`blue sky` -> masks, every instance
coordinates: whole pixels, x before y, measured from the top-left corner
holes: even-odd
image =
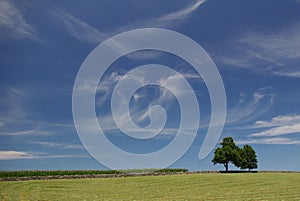
[[[207,52],[215,63],[223,80],[227,97],[227,116],[225,125],[221,138],[231,135],[240,146],[247,143],[254,147],[257,153],[259,170],[300,170],[300,87],[300,0],[280,0],[224,1],[220,0],[194,1],[148,1],[144,0],[104,1],[6,1],[0,0],[0,170],[35,169],[105,169],[105,167],[92,158],[82,145],[74,126],[72,112],[72,92],[75,79],[81,65],[90,52],[100,44],[111,37],[122,32],[140,28],[160,28],[169,29],[185,35],[201,45]],[[96,96],[96,110],[99,122],[111,142],[129,152],[136,153],[145,153],[152,152],[165,146],[172,141],[180,120],[179,103],[171,92],[156,86],[143,87],[136,91],[129,104],[132,119],[138,126],[147,126],[149,122],[147,111],[148,105],[159,104],[165,108],[168,116],[164,130],[152,140],[137,140],[124,135],[113,122],[110,110],[110,102],[113,88],[122,76],[135,67],[151,63],[157,63],[168,66],[181,73],[189,82],[196,94],[201,112],[200,126],[194,142],[184,156],[171,166],[196,170],[213,170],[224,169],[221,165],[214,166],[211,162],[214,153],[209,154],[203,161],[198,159],[199,151],[208,128],[211,110],[211,105],[208,91],[200,75],[184,60],[165,52],[150,50],[146,50],[128,54],[114,62],[105,73],[99,84]]]

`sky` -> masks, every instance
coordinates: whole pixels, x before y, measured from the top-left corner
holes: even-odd
[[[161,28],[178,32],[198,43],[208,54],[216,66],[222,79],[226,93],[227,109],[225,124],[215,149],[224,137],[231,136],[239,147],[249,143],[257,152],[258,170],[300,170],[300,43],[300,0],[246,0],[240,1],[226,0],[148,1],[144,0],[104,1],[28,1],[0,0],[0,170],[55,169],[105,169],[109,168],[91,156],[81,141],[74,124],[72,109],[72,94],[76,77],[87,56],[99,45],[114,36],[130,30],[146,28]],[[136,67],[153,63],[167,66],[181,74],[192,88],[197,99],[200,110],[200,120],[194,141],[183,156],[169,167],[186,168],[190,170],[221,170],[223,165],[212,165],[213,151],[203,159],[199,159],[198,154],[208,130],[212,111],[209,91],[201,75],[185,60],[167,52],[156,50],[140,50],[125,55],[112,63],[106,70],[97,86],[95,97],[95,110],[99,124],[108,139],[116,146],[125,151],[136,154],[142,154],[154,152],[170,144],[175,137],[181,120],[180,102],[175,95],[184,91],[177,74],[166,78],[162,81],[173,80],[172,90],[156,85],[143,86],[134,92],[127,103],[130,117],[118,113],[118,123],[114,121],[111,106],[113,91],[119,81],[124,79],[144,85],[147,77],[127,75]],[[131,129],[133,135],[147,135],[147,126],[152,124],[149,111],[153,105],[159,105],[165,109],[166,120],[163,128],[153,139],[137,139],[126,135],[120,127],[128,125],[130,118],[140,129]],[[158,73],[150,76],[155,77],[163,76]],[[190,118],[197,116],[191,113]]]

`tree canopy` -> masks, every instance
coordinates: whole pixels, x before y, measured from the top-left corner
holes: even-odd
[[[218,164],[223,164],[227,172],[229,163],[232,163],[236,165],[238,164],[238,160],[239,149],[235,144],[233,140],[233,138],[229,137],[225,137],[221,143],[219,143],[223,146],[221,148],[217,148],[215,151],[215,155],[212,161],[215,164],[220,163]]]
[[[214,165],[218,163],[224,165],[226,172],[228,172],[228,167],[229,163],[233,163],[236,167],[240,167],[242,169],[247,169],[249,170],[257,168],[257,163],[256,154],[254,150],[250,145],[246,145],[245,144],[243,148],[239,148],[237,145],[236,146],[232,137],[227,137],[223,139],[221,143],[220,143],[222,147],[216,149],[214,153],[214,157],[212,161]]]
[[[257,168],[257,162],[256,153],[253,148],[249,145],[245,144],[247,145],[244,145],[243,149],[241,149],[240,158],[240,162],[239,167],[242,169],[247,169],[249,170]]]

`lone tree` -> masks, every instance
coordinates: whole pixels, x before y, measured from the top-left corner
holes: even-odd
[[[256,153],[254,149],[249,145],[246,144],[240,151],[240,158],[239,167],[242,169],[248,169],[250,172],[252,168],[253,169],[257,168],[257,162]]]
[[[219,143],[223,146],[221,148],[217,148],[214,153],[215,154],[213,160],[211,161],[215,164],[214,165],[218,163],[221,164],[223,164],[226,170],[227,173],[228,171],[228,167],[229,163],[231,163],[239,167],[240,150],[238,146],[236,146],[233,140],[233,138],[229,137],[225,137],[221,143]]]

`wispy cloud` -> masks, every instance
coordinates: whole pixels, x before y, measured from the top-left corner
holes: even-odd
[[[169,92],[163,88],[157,88],[153,100],[147,102],[148,108],[139,107],[144,105],[143,100],[145,100],[145,97],[148,96],[147,90],[139,93],[132,94],[135,102],[135,107],[132,108],[130,113],[131,117],[129,118],[127,113],[121,113],[117,116],[119,124],[118,126],[125,128],[132,123],[131,119],[135,120],[137,124],[143,122],[150,114],[151,106],[156,105],[162,105],[165,103],[169,103],[173,101],[173,95]],[[139,86],[143,86],[147,85],[147,74],[139,74],[139,76],[135,76],[131,74],[125,74],[123,75],[119,75],[119,79],[113,79],[113,76],[109,76],[111,82],[114,82],[122,80],[126,80],[127,87],[130,88],[135,85]],[[174,83],[175,85],[177,79],[179,79],[178,74],[175,74],[164,78],[166,79],[161,79],[161,86],[168,85],[169,89],[171,87],[174,93],[179,94],[184,94],[184,88],[172,86],[170,83]],[[100,117],[99,120],[101,124],[106,131],[119,129],[114,122],[115,120],[111,114]],[[128,106],[126,98],[127,90],[125,89],[119,92],[120,98],[118,98],[120,107]],[[130,129],[130,132],[136,132],[143,133],[147,135],[147,133],[152,133],[153,129],[143,128],[137,128],[135,127]],[[105,92],[109,94],[109,98],[111,95],[115,84],[112,84],[110,90]],[[105,87],[104,90],[109,89]],[[103,99],[100,100],[103,101]]]
[[[104,132],[104,133],[109,134],[116,134],[120,132],[122,132],[119,127],[115,124],[115,121],[112,115],[105,115],[100,117],[99,116],[99,121]],[[146,137],[146,138],[154,133],[157,133],[158,129],[156,127],[152,128],[147,128],[140,127],[136,128],[133,128],[127,129],[125,133],[126,135],[129,133],[136,135],[134,136],[138,136],[141,138]],[[164,127],[159,133],[160,138],[161,137],[172,137],[177,134],[178,130],[178,128],[172,127]],[[148,117],[149,117],[149,110],[141,112],[133,113],[131,114],[131,118],[137,120],[134,122],[138,125]],[[120,127],[124,127],[124,125],[129,125],[127,124],[131,123],[127,115],[123,115],[119,117],[118,117],[121,124]],[[196,134],[192,130],[186,129],[188,130],[183,130],[182,133],[187,134],[195,135]]]
[[[149,27],[155,27],[166,28],[169,26],[178,26],[180,21],[182,21],[192,14],[195,11],[206,1],[204,0],[198,0],[191,4],[190,4],[182,9],[169,13],[163,15],[158,17],[154,17],[140,21],[139,20],[129,23],[131,24],[120,25],[114,28],[115,29],[101,31],[91,25],[87,22],[65,11],[58,9],[51,10],[50,13],[62,22],[64,26],[64,28],[69,34],[78,39],[84,41],[98,44],[102,42],[110,37],[119,33],[133,29]],[[144,54],[141,56],[149,56],[149,54],[145,55]]]
[[[10,151],[0,151],[0,160],[8,160],[27,159],[39,159],[46,158],[44,159],[57,158],[85,158],[90,156],[84,155],[59,155],[61,154],[55,155],[48,155],[44,153],[36,152],[18,151],[12,150],[8,150]]]
[[[234,107],[230,108],[227,112],[226,125],[228,126],[237,124],[246,123],[255,119],[266,112],[270,109],[274,100],[274,96],[270,89],[271,88],[261,88],[251,94],[250,96],[244,93],[240,93],[239,101]]]
[[[9,87],[10,90],[18,95],[24,96],[26,94],[24,92],[15,88]]]
[[[142,86],[144,86],[147,81],[147,79],[142,76],[129,76],[127,75],[122,72],[120,73],[115,71],[110,74],[103,77],[101,80],[100,84],[97,89],[96,103],[99,107],[100,106],[111,97],[114,88],[118,82],[122,79],[131,79],[133,84],[134,83],[140,83],[137,85]],[[182,71],[177,74],[161,79],[161,86],[164,86],[165,83],[174,83],[173,90],[174,90],[176,94],[184,93],[185,91],[179,86],[178,85],[176,80],[181,79],[181,76],[188,80],[193,80],[198,79],[196,80],[203,82],[202,78],[199,74],[191,72],[184,72]],[[95,85],[94,84],[87,81],[82,84],[78,89],[82,91],[82,93],[86,93],[87,91],[91,91],[91,87]],[[163,88],[159,91],[161,92],[161,96],[159,99],[164,101],[169,100],[170,93],[165,93],[167,92]],[[139,99],[142,95],[143,94],[139,94],[135,93],[136,94],[133,94],[135,98],[139,97]],[[156,100],[156,103],[160,103],[160,101]]]
[[[61,143],[53,142],[39,141],[35,141],[37,142],[32,142],[30,143],[35,144],[43,146],[49,148],[56,148],[63,149],[80,150],[85,148],[82,145],[78,144],[73,144]]]
[[[51,11],[51,14],[56,17],[63,23],[64,27],[69,34],[76,38],[80,40],[98,44],[108,38],[107,35],[101,32],[86,22],[76,17],[65,11],[57,9]]]
[[[273,128],[269,129],[265,131],[255,133],[248,135],[251,137],[257,137],[268,136],[272,136],[285,135],[295,133],[300,133],[300,123],[298,124],[291,125],[285,126],[280,126]]]
[[[164,14],[160,16],[147,19],[141,21],[137,21],[132,24],[134,25],[128,25],[121,27],[121,30],[125,30],[137,28],[146,27],[147,27],[168,28],[176,26],[177,27],[178,26],[185,20],[203,4],[205,3],[205,0],[197,0],[183,8],[179,10]]]
[[[131,54],[126,55],[126,57],[134,60],[143,60],[157,58],[161,57],[163,55],[160,52],[156,51],[137,51]]]
[[[2,101],[1,114],[0,119],[2,126],[0,126],[0,135],[10,136],[19,135],[30,135],[37,131],[37,124],[36,124],[32,122],[29,126],[25,125],[30,121],[28,117],[28,113],[25,109],[24,102],[27,97],[25,92],[19,89],[14,88],[10,87],[6,87],[3,91],[3,97]]]
[[[48,135],[49,133],[44,131],[40,131],[37,129],[32,129],[28,130],[20,130],[12,132],[8,132],[2,131],[0,135],[1,136],[15,136],[30,135],[43,135],[47,134]]]
[[[296,140],[289,138],[277,137],[273,137],[275,138],[262,138],[256,139],[240,140],[236,140],[236,143],[239,144],[262,144],[279,145],[298,145],[300,144],[300,140]]]
[[[38,136],[55,135],[59,133],[68,133],[74,128],[74,124],[62,124],[65,122],[51,122],[46,120],[42,120],[36,117],[37,115],[33,112],[32,107],[26,104],[34,95],[30,94],[28,91],[17,88],[9,87],[5,87],[3,91],[3,103],[1,103],[0,124],[0,136],[12,136],[16,137],[29,136]]]
[[[206,0],[197,0],[196,2],[180,10],[170,13],[163,15],[155,20],[161,23],[171,23],[175,21],[184,19],[194,12],[194,11],[204,3],[205,3]]]
[[[7,0],[1,0],[0,3],[0,36],[3,38],[1,39],[12,36],[19,38],[26,38],[35,39],[36,37],[36,31],[34,27],[26,21],[24,16],[20,9],[19,10],[15,4],[11,1]]]
[[[255,122],[255,125],[253,125],[253,128],[259,128],[270,127],[283,126],[288,125],[292,125],[300,123],[300,115],[292,114],[290,115],[280,115],[272,118],[271,121],[264,121],[260,120]]]
[[[293,114],[289,115],[281,115],[273,117],[270,121],[263,121],[261,120],[257,121],[252,125],[247,128],[252,129],[261,130],[258,132],[248,134],[246,140],[238,140],[238,143],[243,144],[284,144],[282,145],[289,144],[300,144],[299,136],[300,132],[300,115]],[[279,137],[284,136],[286,137]]]
[[[126,112],[122,112],[117,115],[118,121],[118,127],[114,118],[111,113],[102,113],[98,114],[98,119],[102,128],[106,132],[115,132],[120,131],[119,128],[128,128],[128,125],[132,125],[132,119],[136,125],[140,125],[149,120],[151,108],[155,105],[159,105],[163,106],[165,110],[168,110],[171,105],[176,102],[175,94],[179,97],[184,97],[188,92],[192,93],[190,90],[180,84],[184,78],[189,79],[201,79],[200,75],[189,72],[179,73],[175,73],[168,75],[162,75],[158,81],[161,88],[157,87],[151,89],[151,96],[147,88],[147,87],[140,91],[135,92],[132,96],[134,103],[130,109],[130,118]],[[110,74],[101,79],[100,85],[98,86],[96,98],[96,104],[100,112],[102,107],[106,107],[107,101],[111,101],[112,93],[118,81],[125,80],[126,84],[121,85],[126,87],[117,92],[120,97],[118,99],[120,108],[128,107],[128,103],[126,99],[128,90],[134,86],[147,86],[149,73],[145,72],[133,73],[120,74],[112,71]],[[144,128],[140,127],[130,127],[130,132],[145,134],[152,133],[155,129]],[[177,134],[177,128],[166,128],[159,134]],[[90,87],[80,87],[86,91],[90,91]],[[154,120],[162,118],[158,117]],[[83,91],[82,93],[88,93]],[[89,123],[89,120],[85,121]],[[168,90],[164,88],[165,86]]]
[[[281,71],[275,71],[274,74],[278,74],[276,75],[291,77],[300,78],[300,71],[288,72],[290,71],[279,70]]]
[[[5,160],[22,159],[30,159],[34,158],[34,153],[29,152],[15,151],[0,151],[0,160]]]
[[[230,43],[230,48],[235,47],[232,52],[231,50],[229,56],[226,52],[218,57],[221,62],[227,65],[242,68],[246,68],[264,74],[268,73],[272,75],[286,76],[291,77],[299,78],[300,76],[299,64],[300,58],[300,23],[296,23],[273,31],[248,31],[241,34]]]
[[[249,137],[262,137],[273,136],[286,135],[291,134],[300,133],[300,115],[281,115],[279,116],[273,117],[271,121],[259,121],[255,122],[254,128],[267,128],[269,129],[263,131],[250,134]]]

